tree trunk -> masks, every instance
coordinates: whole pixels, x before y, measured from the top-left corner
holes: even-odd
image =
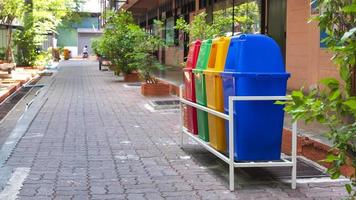
[[[6,50],[5,56],[5,60],[8,62],[12,62],[13,61],[12,50],[11,44],[12,36],[12,28],[10,24],[8,27],[8,38]]]

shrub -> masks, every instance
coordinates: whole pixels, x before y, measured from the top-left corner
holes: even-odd
[[[163,69],[163,65],[158,61],[156,56],[154,54],[158,49],[164,45],[164,41],[160,38],[157,36],[146,33],[142,35],[141,40],[135,49],[132,53],[127,56],[132,58],[130,60],[132,61],[129,65],[133,67],[138,69],[142,77],[145,81],[146,83],[150,83],[153,84],[157,83],[157,79],[151,74],[154,72]]]
[[[142,41],[141,39],[145,33],[138,25],[134,24],[134,20],[132,15],[130,12],[122,11],[118,13],[112,12],[108,12],[107,21],[106,27],[103,35],[98,42],[93,42],[97,44],[96,50],[112,62],[115,67],[115,72],[117,75],[121,72],[128,74],[138,69],[135,65],[130,65],[133,61],[135,57],[130,56],[135,49],[140,43]]]

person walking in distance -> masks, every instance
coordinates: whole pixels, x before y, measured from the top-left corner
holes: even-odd
[[[85,45],[82,51],[83,55],[83,58],[88,58],[88,49],[87,45]]]

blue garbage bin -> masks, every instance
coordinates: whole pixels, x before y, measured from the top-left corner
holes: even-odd
[[[271,38],[264,35],[254,34],[243,34],[243,35],[232,37],[229,48],[224,70],[221,74],[223,80],[224,110],[228,115],[228,96],[282,96],[286,95],[286,91],[287,81],[291,74],[285,72],[285,68],[281,52],[277,43]],[[255,161],[278,160],[280,159],[284,115],[283,106],[274,104],[275,101],[238,101],[234,103],[234,159],[237,161]],[[225,132],[228,140],[229,132],[228,127]]]

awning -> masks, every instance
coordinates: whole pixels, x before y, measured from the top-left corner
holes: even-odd
[[[129,4],[124,4],[119,8],[125,10],[130,11],[132,12],[134,16],[140,16],[155,8],[157,8],[161,5],[167,2],[172,0],[129,0],[128,3]]]

